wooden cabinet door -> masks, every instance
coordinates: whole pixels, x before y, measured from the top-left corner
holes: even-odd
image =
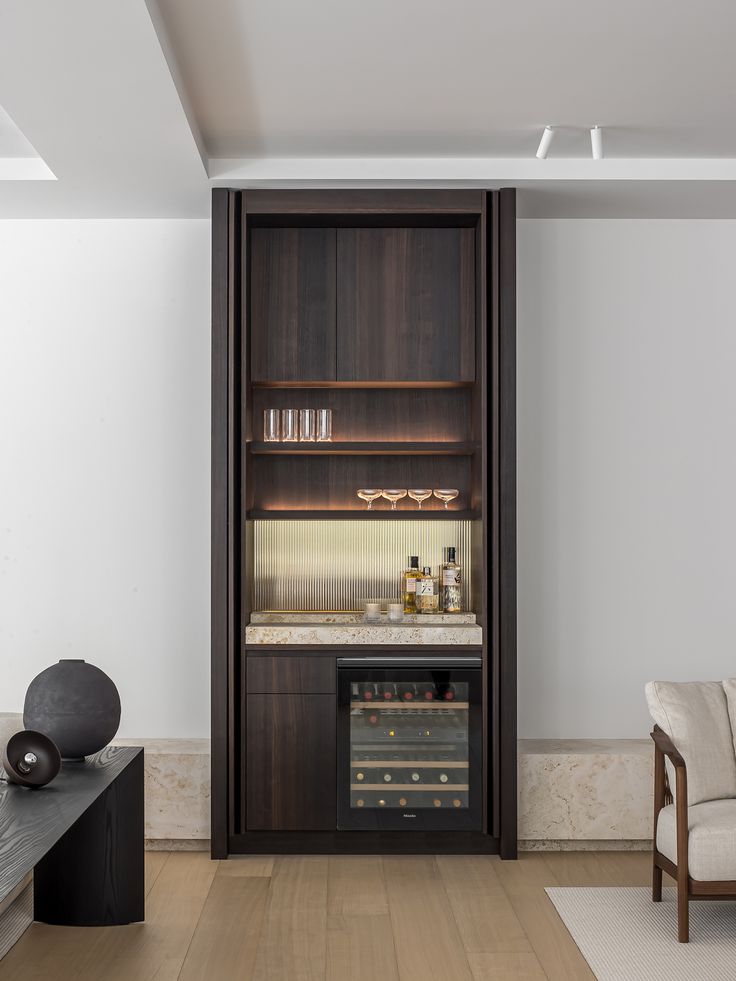
[[[247,830],[336,830],[336,706],[334,694],[249,694],[247,698],[247,731],[246,784]]]
[[[336,230],[332,228],[252,228],[250,235],[250,293],[251,376],[253,381],[327,381],[335,379]]]
[[[346,228],[337,230],[337,379],[347,381],[472,381],[475,376],[475,233],[473,228]]]

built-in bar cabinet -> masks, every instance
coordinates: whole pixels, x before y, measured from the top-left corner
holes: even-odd
[[[515,196],[514,190],[259,191],[218,189],[213,192],[212,425],[212,856],[250,852],[496,852],[509,859],[516,855]],[[437,563],[442,545],[457,545],[464,570],[463,615],[424,618],[366,633],[359,612],[365,599],[396,598],[403,559],[416,548]],[[266,409],[332,409],[331,441],[266,441],[262,425]],[[446,506],[434,495],[418,506],[406,497],[392,511],[386,501],[369,510],[355,491],[370,488],[457,488],[458,496]]]

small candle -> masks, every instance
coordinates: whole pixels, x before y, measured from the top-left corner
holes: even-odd
[[[388,603],[388,619],[395,622],[403,620],[404,611],[402,603]]]
[[[381,610],[380,603],[374,602],[365,602],[365,608],[364,619],[372,621],[376,621],[380,620]]]

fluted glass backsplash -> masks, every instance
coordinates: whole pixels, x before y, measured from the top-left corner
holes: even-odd
[[[399,599],[401,574],[410,554],[419,555],[420,566],[430,565],[435,573],[442,560],[444,546],[456,546],[457,559],[463,570],[463,609],[467,610],[471,578],[471,522],[466,520],[315,520],[254,520],[254,609],[278,611],[348,611],[361,609],[365,600]]]

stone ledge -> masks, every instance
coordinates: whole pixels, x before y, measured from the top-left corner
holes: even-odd
[[[519,740],[519,839],[527,843],[562,841],[618,841],[623,848],[625,842],[650,840],[653,815],[653,752],[651,740]]]
[[[620,848],[648,847],[651,837],[652,815],[653,755],[651,740],[554,740],[519,740],[519,840],[522,849]],[[183,848],[206,847],[210,834],[210,741],[206,739],[118,739],[115,745],[143,745],[145,752],[146,837],[149,847]],[[9,736],[23,726],[20,714],[0,713],[0,743],[3,747]]]

